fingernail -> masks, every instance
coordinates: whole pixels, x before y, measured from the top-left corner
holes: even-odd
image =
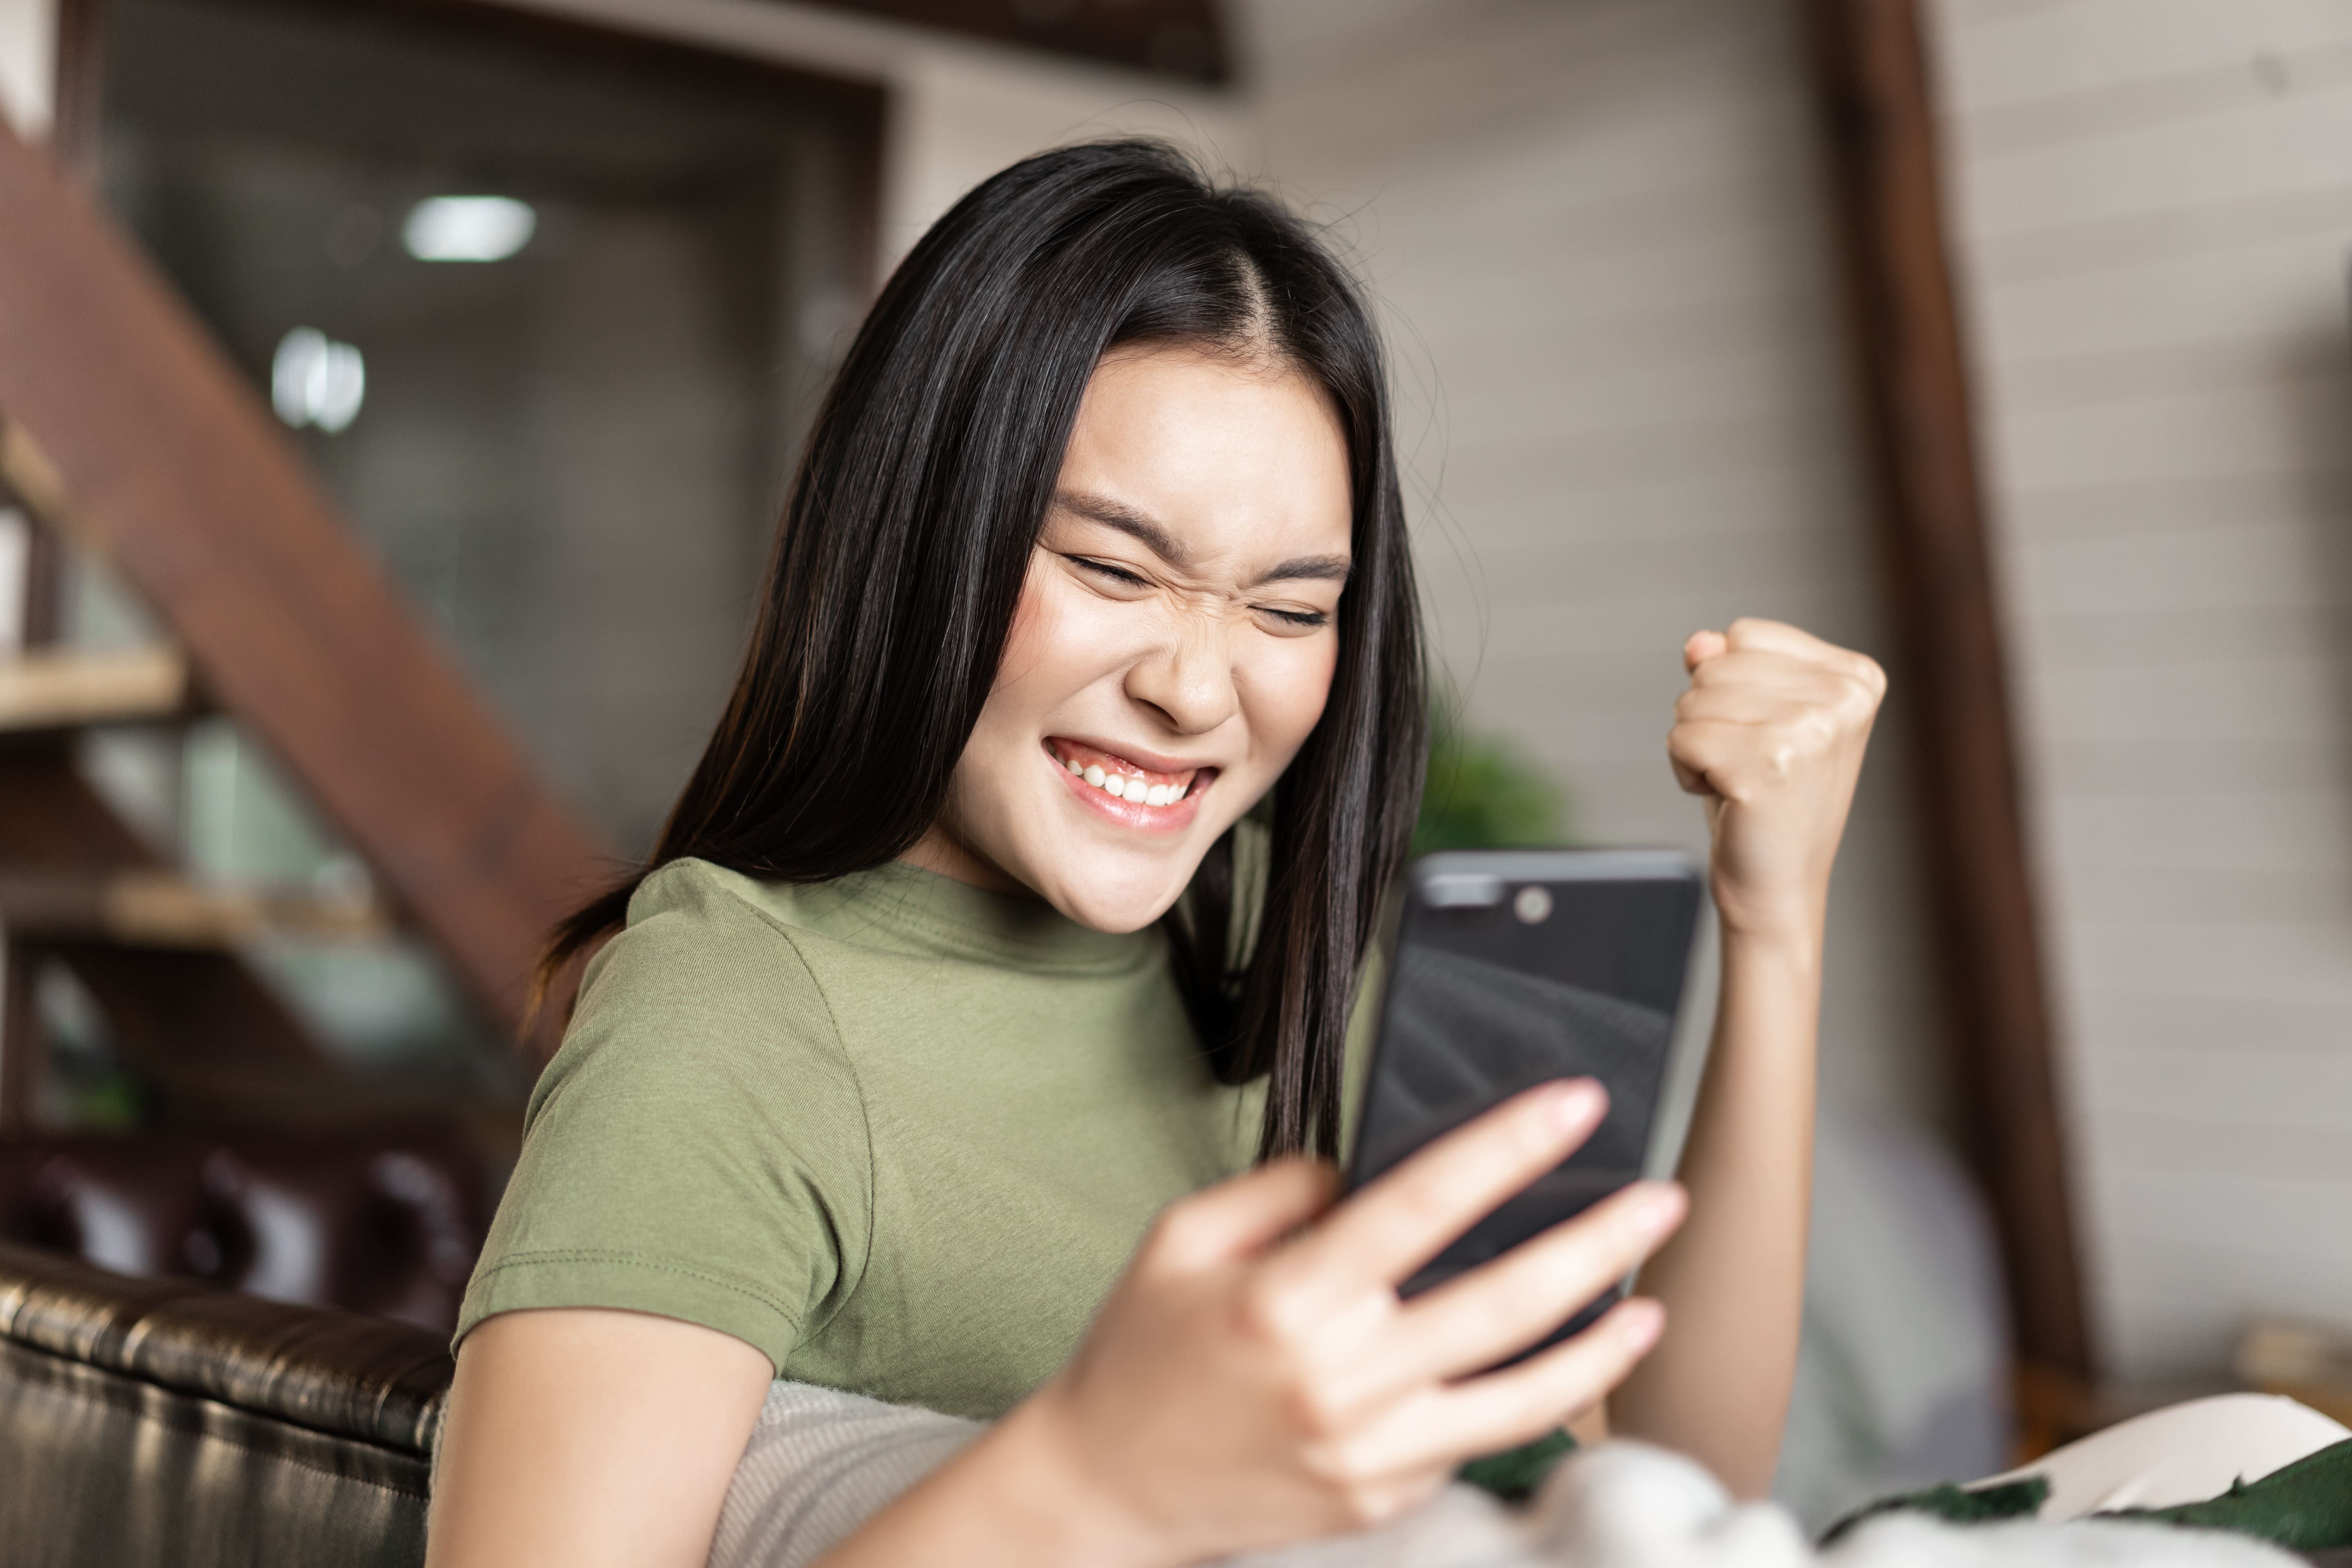
[[[1643,1299],[1635,1299],[1628,1301],[1620,1310],[1620,1331],[1626,1348],[1634,1354],[1645,1353],[1661,1337],[1664,1318],[1663,1308],[1659,1303]]]
[[[1670,1229],[1680,1219],[1684,1207],[1684,1201],[1678,1186],[1662,1184],[1654,1187],[1636,1204],[1631,1217],[1633,1225],[1644,1236],[1655,1237]]]
[[[1564,1128],[1580,1129],[1598,1117],[1601,1110],[1602,1095],[1597,1084],[1588,1079],[1570,1081],[1564,1086],[1553,1102],[1553,1111],[1558,1123]]]

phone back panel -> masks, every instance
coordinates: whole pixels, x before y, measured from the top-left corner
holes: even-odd
[[[1528,1087],[1564,1077],[1592,1076],[1609,1090],[1611,1108],[1600,1129],[1569,1159],[1478,1224],[1402,1287],[1410,1296],[1497,1256],[1640,1177],[1654,1134],[1702,899],[1698,868],[1674,851],[1463,851],[1428,857],[1408,868],[1391,958],[1380,1030],[1350,1173],[1352,1186],[1371,1180],[1428,1142]],[[1579,1312],[1548,1344],[1588,1322],[1615,1299],[1615,1292]]]

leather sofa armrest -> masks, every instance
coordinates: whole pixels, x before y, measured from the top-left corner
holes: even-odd
[[[455,1367],[444,1337],[431,1330],[351,1312],[273,1302],[183,1279],[128,1278],[66,1257],[0,1242],[0,1337],[153,1384],[322,1433],[427,1458]]]

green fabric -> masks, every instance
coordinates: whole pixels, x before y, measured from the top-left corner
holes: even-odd
[[[1870,1519],[1892,1512],[1923,1512],[1956,1523],[1979,1523],[2034,1517],[2051,1493],[2047,1479],[2035,1475],[2015,1481],[1974,1489],[1948,1482],[1927,1489],[1877,1500],[1836,1521],[1822,1537],[1822,1545],[1828,1546]]]
[[[999,1415],[1061,1366],[1156,1212],[1173,1198],[1243,1169],[1255,1145],[1259,1094],[1215,1085],[1195,1046],[1156,929],[1121,936],[1091,931],[1034,901],[999,897],[899,864],[813,887],[770,884],[688,859],[657,871],[632,900],[627,925],[591,963],[572,1029],[530,1098],[523,1151],[463,1305],[457,1337],[497,1311],[549,1307],[617,1307],[688,1320],[743,1339],[767,1354],[779,1374],[975,1418]]]
[[[2249,1484],[2240,1480],[2216,1499],[2164,1509],[2116,1510],[2111,1517],[2137,1519],[2191,1528],[2222,1530],[2257,1537],[2297,1552],[2314,1552],[2352,1546],[2352,1439],[2346,1439]]]
[[[2307,1552],[2352,1547],[2352,1438],[2317,1451],[2252,1483],[2238,1481],[2221,1496],[2203,1501],[2155,1510],[2119,1510],[2093,1516],[2230,1531],[2254,1537],[2294,1551]],[[1918,1511],[1965,1523],[2034,1516],[2048,1496],[2048,1482],[2031,1475],[2016,1482],[1974,1490],[1948,1485],[1878,1500],[1835,1524],[1822,1538],[1829,1544],[1865,1520],[1889,1511]]]
[[[1507,1503],[1523,1502],[1531,1498],[1558,1465],[1579,1447],[1575,1437],[1564,1429],[1506,1452],[1472,1460],[1458,1468],[1456,1479],[1486,1490]]]

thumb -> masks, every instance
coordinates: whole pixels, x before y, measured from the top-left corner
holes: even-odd
[[[1328,1163],[1298,1157],[1278,1159],[1179,1201],[1165,1211],[1155,1228],[1152,1249],[1162,1262],[1181,1269],[1206,1268],[1246,1257],[1274,1245],[1329,1209],[1338,1195],[1338,1173]]]

